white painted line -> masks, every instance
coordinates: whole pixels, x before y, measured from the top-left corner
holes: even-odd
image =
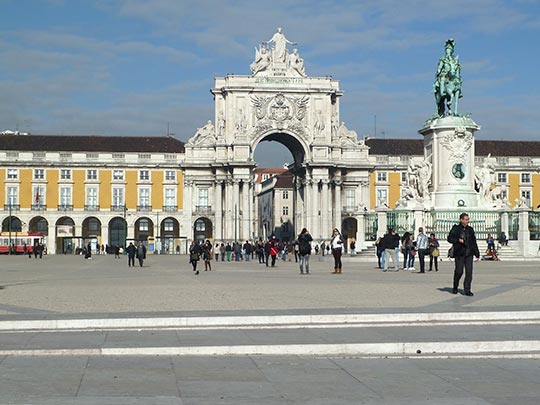
[[[231,356],[254,355],[283,355],[306,356],[407,356],[417,358],[431,356],[475,356],[482,355],[487,356],[499,354],[509,355],[532,356],[540,355],[540,340],[531,341],[485,341],[435,342],[403,342],[381,343],[309,344],[279,345],[249,345],[227,346],[195,346],[173,347],[136,347],[89,349],[60,349],[12,350],[0,350],[0,355],[5,356]]]
[[[450,322],[384,323],[357,323],[335,324],[301,324],[279,325],[251,325],[229,326],[212,326],[190,327],[155,327],[133,328],[96,328],[74,329],[54,329],[50,330],[46,329],[26,330],[22,332],[43,333],[89,332],[94,332],[113,331],[117,332],[124,331],[182,331],[186,332],[198,330],[214,331],[223,330],[277,330],[300,329],[333,329],[356,328],[382,328],[405,327],[427,327],[450,326],[490,326],[513,325],[536,325],[540,324],[540,320],[505,320],[503,321],[466,321]],[[20,333],[22,330],[12,330],[0,331],[0,335],[7,334]]]
[[[287,325],[316,325],[363,324],[408,323],[415,324],[421,322],[453,322],[527,320],[540,320],[540,311],[504,311],[502,312],[473,312],[415,313],[373,314],[342,314],[320,315],[284,315],[250,316],[198,317],[174,317],[77,319],[0,321],[0,331],[73,330],[84,330],[91,329],[98,330],[109,329],[168,328],[181,328],[215,327]]]

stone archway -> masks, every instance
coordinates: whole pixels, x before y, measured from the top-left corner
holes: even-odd
[[[2,223],[2,232],[22,232],[22,221],[17,217],[12,215],[5,218]]]
[[[154,225],[153,221],[149,218],[145,217],[141,217],[136,220],[134,230],[134,239],[137,243],[141,241],[147,243],[148,239],[154,237]]]
[[[48,234],[48,222],[45,218],[41,216],[36,216],[38,217],[33,217],[29,222],[29,232],[32,233],[41,233],[45,238]]]
[[[279,52],[261,43],[255,62],[251,64],[252,76],[232,75],[216,78],[212,92],[215,105],[215,124],[208,120],[186,144],[185,173],[184,181],[186,200],[191,203],[186,208],[185,229],[189,229],[200,216],[208,217],[214,225],[214,237],[217,242],[239,239],[256,239],[257,203],[253,169],[257,166],[253,158],[254,150],[261,141],[274,141],[283,144],[292,152],[294,163],[290,168],[294,175],[292,192],[295,197],[294,222],[295,233],[304,226],[309,229],[317,243],[327,236],[332,227],[342,225],[342,185],[351,188],[370,183],[365,167],[369,164],[368,149],[362,141],[358,141],[356,132],[349,130],[339,117],[341,92],[338,81],[328,77],[309,77],[304,70],[302,59],[296,50],[290,54],[285,45],[279,47]],[[199,195],[208,201],[205,213],[200,210]]]
[[[194,223],[194,233],[193,237],[196,242],[202,243],[206,240],[213,240],[213,228],[212,223],[209,218],[203,217],[199,217]]]
[[[117,247],[115,246],[121,247],[126,247],[127,229],[127,223],[125,219],[121,217],[114,217],[109,222],[109,226],[108,245],[112,248]]]
[[[71,217],[64,216],[60,218],[56,221],[56,254],[70,254],[75,253],[75,237],[74,233],[75,229],[75,223]]]

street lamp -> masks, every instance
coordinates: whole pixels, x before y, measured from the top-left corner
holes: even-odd
[[[12,214],[12,202],[10,197],[9,202],[9,216],[8,229],[9,235],[8,250],[10,256],[12,253],[11,233]]]

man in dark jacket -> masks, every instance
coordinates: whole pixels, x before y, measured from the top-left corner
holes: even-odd
[[[139,242],[139,245],[136,252],[140,267],[143,267],[143,263],[146,258],[146,248],[142,242]]]
[[[473,228],[469,226],[469,215],[463,212],[460,216],[460,223],[453,226],[448,236],[447,241],[452,244],[453,256],[455,259],[455,267],[453,288],[452,293],[457,295],[459,283],[465,268],[464,294],[468,296],[473,296],[471,290],[471,286],[473,274],[473,256],[479,259],[480,255],[475,235]]]
[[[129,245],[126,249],[126,252],[128,256],[128,267],[135,266],[135,262],[134,261],[137,248],[134,246],[132,242],[131,241]]]

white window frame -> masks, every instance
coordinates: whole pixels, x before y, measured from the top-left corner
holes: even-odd
[[[17,206],[19,203],[19,186],[9,185],[6,189],[6,205]]]
[[[197,198],[198,204],[196,204],[200,207],[208,207],[209,205],[209,189],[207,188],[200,188],[198,191],[198,200]]]
[[[175,207],[177,206],[176,199],[177,190],[174,188],[170,187],[166,187],[165,189],[164,187],[164,205],[167,207]],[[171,195],[167,195],[169,191]]]
[[[377,188],[376,191],[376,205],[379,206],[383,204],[388,204],[388,189],[384,188]],[[384,194],[384,198],[381,196],[380,195],[380,194]]]
[[[386,183],[388,180],[388,172],[384,171],[377,171],[377,182],[380,183]]]
[[[90,207],[97,207],[99,204],[99,191],[98,187],[86,187],[86,195],[85,202],[86,200],[86,205]],[[96,191],[95,192],[95,197],[94,195],[90,195],[90,190]]]
[[[98,176],[98,170],[96,169],[87,169],[86,172],[86,180],[93,181],[95,181],[99,179]]]
[[[349,208],[353,208],[356,207],[356,190],[353,188],[345,188],[345,206]]]
[[[521,183],[526,184],[530,184],[531,182],[531,174],[529,173],[521,173]]]
[[[497,183],[503,184],[508,182],[508,176],[506,172],[499,172],[497,175]],[[501,180],[501,178],[504,178],[504,180]]]
[[[165,180],[168,181],[176,181],[176,171],[174,170],[165,170]]]
[[[113,186],[111,196],[112,194],[112,206],[118,207],[126,205],[125,204],[125,191],[124,187],[114,187]]]
[[[283,206],[282,209],[282,215],[287,216],[289,215],[289,207],[287,206]]]
[[[72,173],[71,169],[60,169],[60,180],[71,180],[72,178]]]
[[[19,179],[19,171],[18,169],[8,168],[6,172],[6,176],[7,180],[15,180]]]
[[[289,198],[289,191],[287,190],[283,190],[282,193],[282,199],[284,200],[288,200]]]
[[[520,193],[521,198],[525,198],[527,205],[530,206],[531,204],[532,195],[532,191],[530,190],[521,190]]]
[[[124,181],[125,177],[125,173],[124,170],[120,169],[113,169],[112,178],[113,180],[118,181]]]
[[[32,205],[40,205],[45,206],[46,204],[46,189],[45,185],[41,184],[34,184],[32,187]],[[36,200],[36,196],[38,196],[40,200],[36,201]]]
[[[45,178],[45,169],[37,168],[33,170],[33,179],[36,180],[44,180]]]
[[[138,205],[142,207],[147,207],[151,206],[151,191],[149,187],[142,187],[138,188]]]
[[[61,207],[64,206],[72,206],[72,187],[63,185],[64,186],[60,186],[59,193],[59,204]],[[67,193],[65,192],[67,189]]]
[[[145,169],[143,170],[139,170],[139,181],[150,181],[150,170]],[[148,174],[145,176],[143,176],[143,172],[144,173]]]

